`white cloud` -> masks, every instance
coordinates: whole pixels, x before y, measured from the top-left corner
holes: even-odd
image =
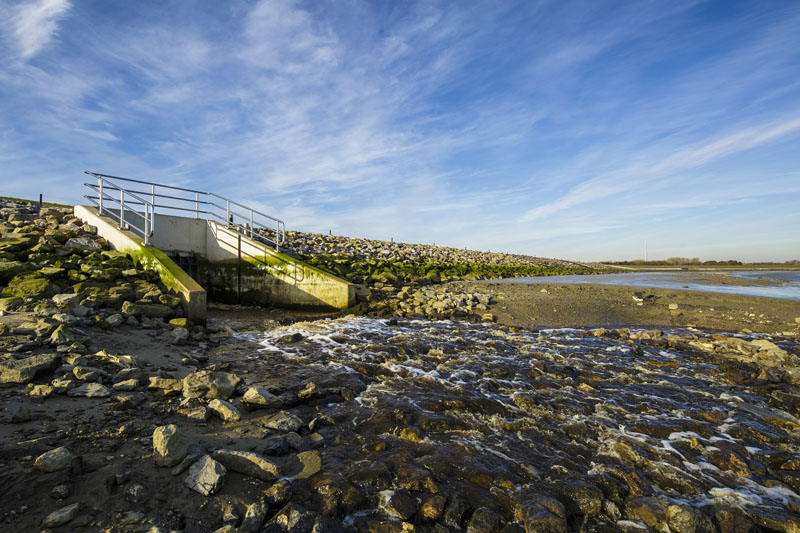
[[[64,17],[71,6],[69,0],[39,0],[18,6],[11,20],[13,33],[16,38],[22,59],[27,60],[34,56],[52,40],[57,32],[59,21]]]

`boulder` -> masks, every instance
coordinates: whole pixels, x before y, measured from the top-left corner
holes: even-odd
[[[190,374],[183,379],[183,396],[187,398],[194,398],[198,397],[212,399],[228,399],[233,393],[241,380],[238,376],[226,372],[205,370]]]
[[[57,327],[52,333],[49,338],[50,344],[55,346],[68,345],[72,344],[75,340],[69,328],[62,324]]]
[[[249,452],[226,449],[221,449],[213,452],[213,458],[226,467],[226,469],[265,481],[276,481],[280,476],[279,467],[271,461],[253,452]]]
[[[294,477],[298,479],[305,479],[310,477],[319,472],[320,472],[322,465],[322,459],[318,450],[313,450],[311,451],[301,452],[297,454],[297,459],[299,460],[303,467],[300,473],[296,474]]]
[[[33,380],[38,374],[55,370],[61,363],[61,356],[58,354],[38,354],[19,360],[14,360],[0,363],[0,383],[13,383],[24,384]]]
[[[153,433],[153,447],[156,465],[164,467],[172,467],[179,463],[188,453],[189,443],[183,434],[176,425],[171,424],[164,426],[160,426],[155,429]]]
[[[37,457],[34,463],[34,465],[38,470],[49,473],[69,468],[74,458],[73,454],[65,447],[59,447],[44,453]]]
[[[72,397],[101,398],[105,398],[110,396],[111,392],[108,388],[98,383],[85,383],[85,384],[69,389],[68,395]]]
[[[221,464],[213,459],[208,455],[204,455],[189,468],[189,473],[184,482],[185,486],[205,496],[213,495],[221,486],[227,469]]]
[[[280,408],[282,405],[282,401],[276,396],[263,387],[253,386],[248,388],[243,397],[243,401],[251,407],[266,408]]]
[[[285,411],[281,411],[266,419],[264,424],[267,428],[285,432],[295,432],[303,426],[303,422],[301,419],[294,415]]]
[[[42,526],[46,528],[56,528],[67,524],[75,518],[80,508],[80,503],[77,502],[64,507],[49,514],[42,522]]]
[[[14,296],[23,298],[28,297],[42,298],[49,297],[55,294],[58,290],[54,284],[47,278],[36,273],[30,274],[21,274],[16,276],[8,282],[8,285],[2,291],[2,295],[6,297],[12,297]]]
[[[97,251],[102,249],[102,245],[94,239],[90,237],[74,237],[66,241],[65,245],[79,250],[84,250]]]
[[[265,519],[268,508],[264,502],[257,502],[247,506],[244,518],[241,523],[237,532],[238,533],[258,533]]]
[[[154,318],[167,319],[173,315],[173,310],[168,306],[161,304],[136,304],[129,301],[125,301],[122,306],[121,312],[125,315],[130,315],[139,317],[142,316],[153,319]]]
[[[229,402],[215,398],[208,403],[208,409],[212,415],[216,416],[226,422],[235,422],[241,420],[241,414],[236,407],[235,407]]]

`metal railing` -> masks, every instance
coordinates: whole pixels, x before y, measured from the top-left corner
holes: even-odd
[[[122,188],[99,175],[92,174],[98,178],[98,184],[84,184],[97,193],[97,197],[86,195],[84,197],[95,203],[101,216],[105,215],[117,220],[120,229],[126,229],[134,231],[143,237],[145,245],[149,245],[150,238],[153,234],[154,222],[154,206],[133,192]],[[119,207],[118,215],[113,208],[109,208],[108,203]],[[108,191],[119,191],[119,197],[109,194]],[[141,206],[138,211],[132,206]],[[141,226],[137,225],[136,221],[141,221]],[[126,202],[126,195],[130,199]],[[126,220],[126,211],[129,215]]]
[[[269,245],[279,252],[281,244],[286,243],[284,222],[276,218],[214,193],[126,178],[84,171],[97,179],[97,184],[85,183],[85,185],[97,193],[97,196],[85,196],[88,200],[93,201],[102,215],[104,210],[103,202],[109,200],[123,206],[120,210],[121,216],[117,218],[113,212],[109,213],[120,222],[120,227],[127,225],[145,238],[145,244],[149,244],[149,237],[153,235],[156,209],[194,213],[195,218],[213,218],[251,239]],[[145,221],[142,228],[130,223],[130,220],[125,220],[125,206],[140,206],[143,212],[131,211]],[[128,190],[113,181],[123,181],[148,186],[150,190]],[[119,202],[106,193],[111,190],[120,192]],[[125,201],[126,196],[133,200]]]

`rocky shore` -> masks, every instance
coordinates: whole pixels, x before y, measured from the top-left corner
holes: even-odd
[[[385,316],[317,316],[266,309],[210,306],[208,326],[191,325],[155,277],[112,250],[66,209],[44,209],[6,202],[0,223],[0,517],[7,531],[367,532],[678,531],[684,532],[800,531],[800,344],[797,339],[796,303],[775,303],[766,299],[711,301],[699,294],[606,287],[606,292],[554,285],[528,287],[483,282],[401,283],[371,279],[361,290],[362,312]],[[691,325],[732,331],[707,332]],[[543,329],[558,326],[586,326],[575,329]]]

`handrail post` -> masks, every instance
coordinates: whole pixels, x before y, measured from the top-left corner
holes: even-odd
[[[99,215],[103,217],[103,182],[102,178],[98,177],[98,184],[99,192],[98,196],[99,206],[98,204],[99,210]]]
[[[195,217],[196,219],[199,218],[199,193],[197,192],[195,192],[195,206],[196,208],[195,213]]]
[[[151,215],[154,211],[155,205],[155,184],[151,185],[151,200],[152,204]]]
[[[145,213],[144,222],[144,242],[145,246],[149,246],[149,213],[150,209],[146,202],[144,205],[144,215]]]
[[[226,225],[230,226],[231,225],[230,208],[230,200],[227,200],[226,207]]]
[[[250,209],[250,224],[249,231],[250,235],[249,235],[252,240],[253,236],[253,211],[254,210]]]
[[[120,217],[119,228],[124,230],[124,189],[120,188]]]

